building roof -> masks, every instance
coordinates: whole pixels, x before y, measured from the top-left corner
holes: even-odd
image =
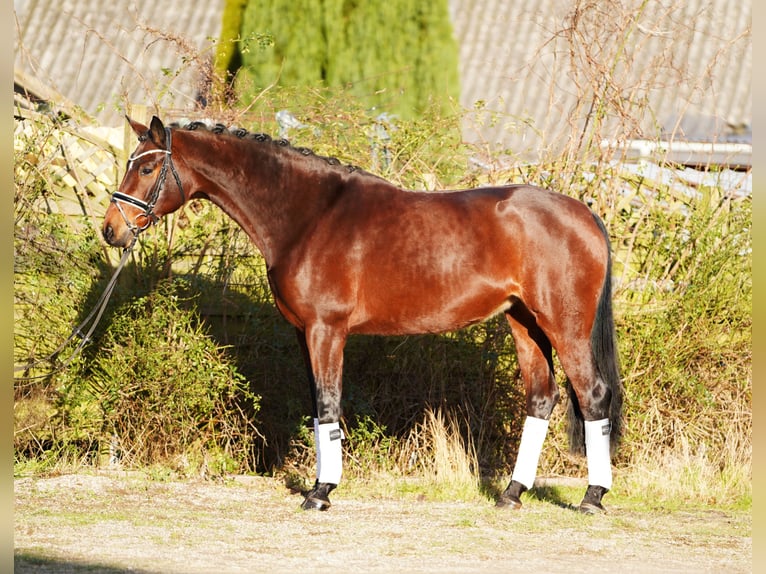
[[[646,9],[621,14],[631,2],[579,0],[448,0],[460,54],[461,106],[470,111],[464,123],[465,140],[533,161],[559,152],[586,123],[594,92],[606,97],[611,104],[601,132],[607,145],[632,145],[632,149],[648,149],[634,141],[714,142],[749,146],[751,140],[752,2],[736,0],[635,0],[635,5]],[[224,0],[151,2],[136,0],[14,0],[17,28],[15,67],[18,78],[50,87],[105,125],[121,126],[128,103],[157,104],[162,108],[193,109],[201,89],[187,57],[195,51],[212,60],[210,40],[219,36]],[[603,71],[594,66],[588,57],[616,53],[614,69]]]
[[[506,148],[531,158],[565,146],[575,126],[583,126],[594,91],[611,99],[611,115],[606,118],[603,134],[633,140],[670,140],[681,142],[751,143],[752,2],[728,0],[656,0],[631,2],[570,0],[449,0],[455,34],[460,48],[461,105],[468,110],[482,110],[468,118],[465,128],[466,138],[497,148]],[[594,55],[613,64],[612,70],[599,69],[588,58]],[[637,120],[629,125],[619,121],[620,107]],[[573,57],[577,63],[576,71],[572,66]]]
[[[122,126],[127,102],[151,105],[155,103],[174,108],[192,108],[200,90],[199,79],[186,59],[196,52],[212,60],[213,54],[204,54],[211,40],[219,37],[224,0],[205,0],[190,2],[179,0],[156,2],[128,0],[14,0],[17,32],[14,68],[17,78],[31,78],[34,83],[52,88],[106,125]]]

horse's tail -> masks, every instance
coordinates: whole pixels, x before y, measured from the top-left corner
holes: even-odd
[[[622,435],[623,388],[621,379],[618,353],[613,315],[612,302],[611,267],[612,267],[610,242],[608,233],[601,219],[594,214],[595,219],[605,239],[607,246],[607,263],[605,276],[600,295],[594,323],[591,334],[591,344],[594,361],[598,374],[611,391],[609,418],[611,425],[611,451],[615,452]],[[585,455],[585,447],[584,420],[571,384],[567,383],[567,389],[569,393],[568,428],[570,451],[575,454]]]

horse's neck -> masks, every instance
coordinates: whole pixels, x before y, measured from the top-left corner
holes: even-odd
[[[297,241],[299,235],[311,226],[311,221],[321,216],[322,212],[332,200],[327,193],[327,187],[318,183],[316,175],[312,177],[307,159],[288,157],[289,151],[268,147],[276,144],[233,140],[230,146],[221,146],[217,155],[201,152],[200,165],[206,165],[203,174],[209,184],[204,191],[206,196],[242,227],[263,254],[268,265],[273,265],[283,252]]]

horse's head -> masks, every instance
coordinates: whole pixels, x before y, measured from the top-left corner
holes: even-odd
[[[172,153],[171,130],[165,127],[157,117],[153,117],[149,128],[128,118],[129,123],[139,139],[139,145],[129,158],[125,175],[118,190],[112,196],[110,205],[106,211],[102,231],[104,239],[112,246],[125,247],[132,245],[138,235],[164,215],[178,209],[186,200],[180,177],[173,164]]]

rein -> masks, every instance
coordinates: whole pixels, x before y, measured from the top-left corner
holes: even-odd
[[[122,257],[114,273],[97,303],[85,319],[75,327],[67,339],[52,353],[43,359],[15,368],[13,372],[26,371],[44,362],[53,362],[59,354],[74,338],[79,336],[81,340],[67,359],[59,366],[46,374],[32,377],[28,376],[14,377],[15,380],[32,380],[45,378],[63,370],[76,358],[90,339],[104,312],[116,283],[117,278],[124,267],[140,233],[160,219],[154,214],[154,207],[163,189],[169,168],[175,180],[181,195],[182,201],[186,201],[180,178],[172,162],[171,145],[171,129],[165,127],[168,149],[159,149],[149,150],[129,157],[128,170],[132,162],[144,156],[155,153],[164,153],[165,157],[148,202],[136,198],[118,191],[113,193],[110,200],[115,205],[133,234],[133,240],[123,251]],[[133,221],[128,218],[122,207],[122,203],[128,204],[143,210]],[[142,216],[148,221],[143,225],[138,225],[137,221]],[[82,330],[93,320],[86,333]]]
[[[63,370],[76,358],[90,339],[103,314],[116,283],[117,278],[124,267],[138,237],[136,234],[130,245],[123,250],[123,255],[114,273],[97,303],[85,319],[75,327],[69,336],[58,348],[45,358],[14,368],[14,372],[26,371],[45,362],[53,362],[59,354],[74,338],[79,336],[81,339],[77,346],[72,352],[58,367],[43,375],[14,377],[14,380],[33,380],[45,378]],[[83,329],[93,320],[86,333],[83,334]]]

